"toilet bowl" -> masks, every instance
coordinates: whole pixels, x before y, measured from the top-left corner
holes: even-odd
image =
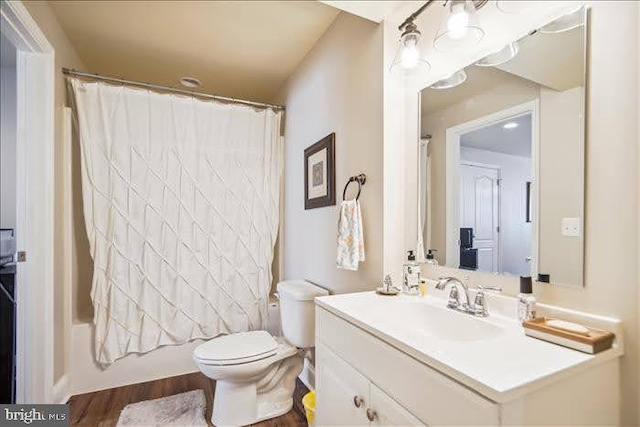
[[[193,355],[195,362],[204,375],[216,381],[212,417],[212,423],[217,426],[240,425],[247,425],[285,414],[292,408],[295,380],[302,371],[305,351],[313,346],[315,337],[315,307],[313,299],[317,296],[328,295],[327,291],[301,279],[279,282],[277,287],[280,300],[280,315],[283,337],[275,337],[266,331],[251,331],[221,336],[205,342],[196,348]]]

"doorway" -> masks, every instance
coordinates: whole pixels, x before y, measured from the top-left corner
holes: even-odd
[[[460,229],[470,229],[470,239],[468,243],[461,240],[460,259],[460,266],[464,268],[474,268],[481,271],[501,273],[500,220],[500,193],[499,189],[500,175],[500,166],[488,165],[466,161],[461,161],[460,168]],[[470,261],[467,265],[466,261]]]
[[[53,270],[54,156],[54,50],[40,29],[21,2],[4,2],[0,3],[0,30],[8,46],[15,50],[15,173],[15,185],[15,222],[12,226],[15,231],[15,287],[14,291],[15,313],[15,388],[13,392],[16,403],[50,403],[53,383]]]
[[[538,101],[530,101],[447,129],[446,134],[446,218],[447,266],[495,273],[516,275],[530,275],[537,267],[537,216],[538,196],[534,178],[538,167]]]

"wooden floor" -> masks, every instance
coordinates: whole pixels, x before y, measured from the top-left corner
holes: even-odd
[[[71,425],[76,426],[97,426],[104,427],[116,425],[121,410],[128,404],[146,400],[159,398],[198,389],[204,390],[207,400],[205,420],[210,423],[213,396],[215,387],[215,382],[198,372],[191,374],[173,377],[106,390],[74,396],[69,400]],[[308,390],[298,379],[294,395],[294,408],[288,413],[279,417],[252,425],[258,427],[307,426],[301,401],[302,397]]]

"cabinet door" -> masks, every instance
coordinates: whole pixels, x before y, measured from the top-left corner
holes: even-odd
[[[373,418],[371,424],[372,425],[416,426],[423,426],[425,425],[389,396],[373,384],[370,384],[370,405],[367,405],[369,410],[368,417]]]
[[[315,422],[316,426],[335,425],[342,425],[357,426],[369,424],[366,414],[366,409],[369,405],[369,381],[325,346],[319,345],[316,350],[317,361],[316,384],[316,399]]]

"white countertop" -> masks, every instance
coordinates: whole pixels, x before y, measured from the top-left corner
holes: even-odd
[[[492,314],[487,318],[477,318],[445,308],[446,300],[435,296],[418,297],[401,295],[392,297],[377,295],[373,291],[316,298],[316,305],[342,318],[435,369],[496,402],[506,402],[589,367],[623,355],[622,348],[614,344],[613,348],[595,355],[591,355],[525,336],[523,328],[516,319],[498,314]],[[454,341],[425,335],[423,325],[408,315],[408,305],[413,305],[413,312],[421,309],[416,304],[426,304],[425,310],[436,308],[447,311],[446,316],[466,316],[475,322],[484,322],[500,327],[502,332],[486,339]]]

